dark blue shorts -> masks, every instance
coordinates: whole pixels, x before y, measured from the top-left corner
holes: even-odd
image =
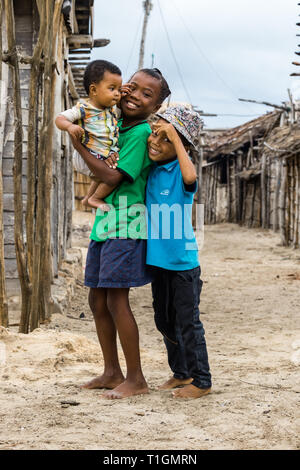
[[[87,255],[85,273],[85,286],[92,288],[126,288],[142,286],[152,282],[151,269],[146,266],[146,240],[122,239],[109,239],[103,242],[90,241]]]

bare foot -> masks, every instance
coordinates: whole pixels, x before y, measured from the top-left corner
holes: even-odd
[[[107,204],[101,199],[96,198],[95,196],[92,196],[88,198],[88,205],[94,208],[99,208],[104,212],[110,211],[110,206]]]
[[[193,380],[192,378],[184,379],[178,379],[173,377],[166,381],[166,382],[157,388],[160,390],[168,390],[185,385],[189,385]]]
[[[126,380],[121,384],[117,386],[117,387],[110,391],[105,392],[102,396],[103,398],[110,399],[119,399],[126,398],[132,396],[144,394],[148,394],[149,392],[148,387],[146,382],[142,382],[138,383],[134,382],[130,382]]]
[[[89,200],[88,196],[86,196],[81,200],[81,204],[86,207],[90,206],[89,205],[88,198]]]
[[[113,389],[115,388],[123,382],[124,382],[125,378],[122,376],[107,376],[103,374],[102,376],[99,376],[84,384],[80,386],[80,388],[89,389]]]
[[[173,397],[176,398],[192,398],[190,399],[200,398],[210,393],[211,392],[211,388],[203,389],[197,387],[191,384],[172,392]]]

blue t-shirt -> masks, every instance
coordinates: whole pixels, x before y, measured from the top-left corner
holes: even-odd
[[[178,160],[162,165],[155,164],[151,170],[148,178],[146,192],[146,203],[148,216],[147,264],[163,268],[167,270],[180,271],[188,270],[199,266],[198,252],[198,248],[192,224],[192,208],[193,200],[197,187],[196,183],[188,187],[184,184]]]

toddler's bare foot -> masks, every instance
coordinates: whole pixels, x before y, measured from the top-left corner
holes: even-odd
[[[108,211],[110,211],[110,206],[104,202],[104,200],[96,198],[93,194],[93,196],[89,197],[88,201],[88,205],[94,208],[100,208],[103,212]]]
[[[173,391],[172,394],[174,398],[192,398],[190,399],[200,398],[210,393],[211,392],[211,388],[203,389],[197,387],[191,384],[180,389]]]
[[[168,390],[185,385],[186,385],[190,384],[193,380],[192,378],[184,379],[179,379],[172,377],[170,379],[160,386],[157,388],[160,390]]]
[[[80,386],[80,388],[89,389],[113,389],[115,388],[122,383],[125,379],[123,375],[108,376],[104,374],[101,376],[99,376],[84,384]]]
[[[88,198],[89,200],[88,196],[86,196],[81,200],[81,204],[86,207],[90,206],[89,205]]]
[[[117,386],[117,387],[110,391],[105,392],[102,396],[103,398],[110,399],[119,399],[126,398],[132,396],[144,394],[148,394],[149,392],[147,384],[145,381],[141,382],[131,382],[127,380],[126,380],[121,384]]]

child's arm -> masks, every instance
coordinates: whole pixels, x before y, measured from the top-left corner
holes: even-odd
[[[155,130],[158,134],[165,135],[170,142],[174,145],[176,153],[179,163],[184,183],[188,185],[194,184],[197,179],[197,175],[195,167],[190,158],[181,140],[181,139],[173,125],[169,123],[165,123],[163,124],[158,124],[154,125]]]
[[[67,131],[71,137],[72,137],[79,140],[80,141],[82,136],[84,132],[83,128],[75,124],[68,119],[64,115],[60,114],[55,118],[55,123],[58,128],[63,131]]]
[[[122,173],[118,170],[109,168],[107,164],[103,160],[97,159],[82,145],[78,139],[71,137],[74,148],[78,151],[85,162],[95,177],[99,178],[99,180],[106,183],[110,186],[113,187],[117,185],[122,181],[124,177]]]

